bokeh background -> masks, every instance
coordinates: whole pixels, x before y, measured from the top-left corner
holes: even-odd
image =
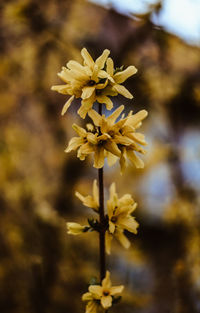
[[[126,288],[121,303],[113,308],[111,312],[135,313],[200,313],[200,111],[200,30],[199,11],[200,5],[198,0],[180,1],[96,1],[90,2],[82,0],[15,0],[1,1],[0,24],[0,219],[0,313],[75,313],[84,312],[84,305],[81,301],[81,294],[86,292],[89,280],[98,275],[98,238],[96,234],[72,237],[66,234],[66,221],[76,221],[84,224],[90,212],[74,196],[75,190],[87,194],[91,193],[92,180],[97,177],[97,172],[92,166],[91,159],[84,163],[78,160],[75,153],[65,154],[64,149],[74,133],[71,127],[72,122],[82,123],[76,114],[81,101],[72,104],[66,117],[60,117],[60,111],[67,98],[51,91],[50,86],[61,83],[56,74],[70,58],[81,62],[80,51],[85,46],[96,59],[106,47],[111,50],[111,55],[117,66],[134,64],[139,72],[124,84],[134,95],[133,102],[118,96],[115,101],[116,106],[124,104],[128,110],[148,109],[149,115],[142,127],[148,142],[148,152],[145,158],[145,170],[139,170],[129,167],[123,176],[119,176],[119,166],[105,167],[105,195],[107,199],[109,184],[116,180],[119,195],[129,191],[138,203],[136,214],[140,227],[138,236],[128,235],[133,245],[127,252],[117,242],[113,243],[112,254],[108,259],[108,267],[112,273],[112,280],[115,285],[124,284]],[[177,3],[175,8],[170,7],[170,3]]]

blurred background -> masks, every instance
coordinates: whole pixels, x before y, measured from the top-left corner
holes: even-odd
[[[134,95],[133,102],[119,96],[114,100],[116,105],[124,104],[127,111],[145,109],[149,110],[149,116],[144,122],[141,130],[146,136],[148,144],[144,170],[137,170],[130,165],[123,176],[119,176],[119,165],[109,168],[105,165],[105,198],[107,198],[109,185],[116,180],[119,196],[129,192],[139,204],[135,214],[140,224],[138,236],[128,235],[132,243],[131,249],[125,251],[117,242],[113,242],[111,255],[107,260],[114,285],[125,284],[123,300],[109,311],[128,313],[200,313],[200,119],[200,0],[171,1],[115,0],[110,1],[58,0],[13,0],[0,2],[0,92],[1,96],[0,111],[0,304],[0,313],[75,313],[84,312],[84,305],[81,301],[81,294],[87,291],[87,285],[91,277],[98,277],[98,238],[96,234],[72,237],[67,235],[65,224],[68,220],[85,224],[92,212],[86,209],[74,195],[75,189],[86,195],[91,193],[92,182],[97,176],[97,172],[92,166],[91,159],[84,163],[78,160],[75,153],[65,154],[64,150],[70,138],[75,135],[71,127],[72,122],[82,123],[76,113],[81,101],[74,102],[67,115],[61,117],[60,112],[67,98],[50,90],[50,86],[61,83],[56,74],[70,58],[81,62],[80,51],[85,46],[95,59],[107,47],[117,66],[134,64],[139,72],[124,84]]]

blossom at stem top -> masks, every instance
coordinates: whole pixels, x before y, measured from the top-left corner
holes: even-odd
[[[75,98],[82,98],[81,106],[78,111],[78,114],[84,119],[89,111],[92,107],[95,101],[105,104],[107,109],[110,110],[113,108],[113,104],[109,96],[115,96],[119,93],[128,98],[132,98],[133,97],[129,91],[125,87],[121,85],[126,79],[136,73],[137,69],[133,66],[129,66],[125,71],[118,69],[114,70],[113,62],[111,58],[107,59],[110,53],[109,49],[104,50],[101,56],[94,61],[85,47],[80,51],[83,58],[83,65],[73,60],[69,61],[66,65],[66,67],[62,67],[62,71],[57,74],[65,83],[65,85],[55,85],[50,88],[62,94],[66,94],[71,96],[64,105],[61,114],[64,115]]]
[[[132,215],[136,208],[137,204],[134,200],[130,194],[126,194],[119,198],[116,189],[115,183],[112,183],[110,187],[110,196],[108,202],[107,200],[107,204],[108,220],[109,226],[106,232],[106,252],[110,255],[111,245],[111,241],[114,236],[125,248],[130,248],[130,242],[124,234],[124,229],[137,235],[137,229],[139,225],[138,223]]]
[[[137,129],[142,125],[142,121],[148,114],[146,110],[142,110],[135,114],[133,114],[131,110],[126,118],[122,117],[118,122],[115,122],[122,112],[125,106],[121,105],[110,116],[106,117],[97,113],[95,110],[90,110],[89,115],[95,125],[89,124],[91,126],[86,125],[87,130],[75,124],[72,126],[79,136],[80,137],[73,137],[70,141],[65,151],[67,153],[73,150],[77,150],[77,157],[81,160],[85,160],[86,156],[94,152],[94,168],[102,168],[104,165],[104,158],[107,157],[109,166],[112,166],[117,160],[119,158],[121,169],[121,173],[123,173],[127,165],[127,158],[138,168],[144,168],[144,163],[135,153],[136,151],[144,155],[146,151],[139,145],[147,145],[143,134],[137,132]]]
[[[82,299],[83,301],[96,302],[98,303],[100,301],[101,306],[105,309],[107,309],[111,307],[112,306],[113,298],[114,296],[118,295],[123,291],[124,287],[123,285],[117,286],[112,286],[110,278],[110,273],[108,270],[106,273],[106,277],[102,280],[102,284],[100,285],[90,285],[88,289],[90,291],[84,294],[83,293]],[[87,313],[88,313],[87,309],[86,312]]]

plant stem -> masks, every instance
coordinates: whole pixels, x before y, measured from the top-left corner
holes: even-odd
[[[101,226],[99,234],[100,254],[100,280],[102,281],[104,279],[106,270],[106,266],[105,247],[105,237],[104,222],[105,218],[104,213],[104,196],[103,177],[103,168],[102,168],[98,170],[99,186],[99,198],[100,202],[99,211],[99,221]]]
[[[106,262],[105,243],[105,226],[104,228],[105,222],[104,203],[104,182],[103,167],[99,169],[98,168],[98,172],[99,192],[99,221],[101,226],[100,228],[99,237],[99,241],[100,265],[100,280],[102,281],[104,278],[106,274]],[[102,115],[102,104],[99,103],[99,114]],[[99,129],[99,133],[101,133],[100,128]]]

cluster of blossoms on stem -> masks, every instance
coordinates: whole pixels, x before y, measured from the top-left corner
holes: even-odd
[[[94,124],[87,124],[85,129],[75,124],[72,126],[78,135],[80,137],[74,137],[71,139],[65,152],[70,152],[73,150],[78,150],[77,157],[81,160],[85,160],[86,156],[92,153],[94,154],[94,168],[102,168],[104,165],[104,160],[106,156],[110,167],[119,159],[121,169],[121,173],[123,173],[127,165],[127,158],[138,168],[143,168],[145,163],[137,156],[136,152],[143,154],[146,152],[140,145],[146,145],[144,135],[136,131],[142,125],[142,121],[147,115],[147,110],[142,110],[135,114],[130,112],[127,117],[123,117],[117,122],[115,122],[124,109],[124,105],[120,105],[111,115],[106,118],[105,115],[100,115],[94,110],[90,110],[88,114],[92,120]]]
[[[109,166],[113,165],[119,160],[122,175],[128,164],[128,160],[137,168],[144,168],[144,163],[138,155],[146,153],[143,147],[146,143],[144,135],[137,131],[148,114],[146,110],[142,110],[136,113],[131,110],[128,114],[124,114],[125,108],[122,104],[109,115],[102,115],[101,108],[98,114],[93,107],[94,103],[105,104],[106,110],[112,110],[113,104],[111,97],[116,96],[120,94],[127,98],[132,99],[132,94],[121,84],[128,78],[137,72],[136,66],[130,66],[124,70],[122,68],[115,68],[113,60],[109,57],[110,51],[106,49],[101,56],[94,60],[85,48],[80,51],[84,62],[81,64],[73,60],[69,61],[58,74],[65,84],[61,85],[52,86],[52,89],[62,94],[71,96],[64,105],[61,114],[64,115],[75,98],[81,98],[81,105],[77,112],[83,120],[87,116],[92,120],[83,127],[76,124],[72,126],[78,136],[71,138],[65,152],[77,151],[77,156],[81,161],[85,160],[88,155],[94,155],[94,161],[93,166],[99,170],[103,168],[106,157]],[[133,215],[136,208],[137,204],[129,193],[125,194],[120,198],[117,193],[115,183],[111,184],[105,212],[103,207],[103,220],[102,217],[102,207],[100,193],[100,187],[94,179],[92,195],[85,196],[78,192],[74,194],[80,199],[84,206],[91,208],[97,214],[97,218],[88,219],[88,225],[83,225],[73,222],[67,222],[67,228],[68,234],[74,235],[78,235],[95,231],[100,233],[104,232],[105,238],[105,245],[107,254],[111,254],[111,244],[113,238],[117,239],[125,249],[130,248],[130,242],[126,236],[126,232],[137,234],[138,223]],[[99,313],[107,311],[120,298],[119,296],[123,290],[124,286],[112,286],[108,270],[101,279],[100,284],[90,285],[87,293],[83,294],[82,300],[87,302],[86,307],[86,313]]]
[[[107,213],[105,217],[105,227],[106,231],[105,235],[106,241],[106,252],[110,255],[111,247],[111,242],[114,236],[122,245],[126,249],[130,247],[130,242],[124,233],[125,230],[135,234],[137,234],[137,229],[139,225],[135,218],[132,214],[136,208],[137,204],[134,200],[130,194],[126,194],[119,198],[116,190],[116,186],[113,182],[110,187],[110,196],[107,202]],[[78,192],[74,194],[82,201],[83,205],[92,209],[98,214],[99,212],[99,201],[97,181],[94,179],[93,186],[93,195],[84,196]],[[82,234],[88,232],[95,231],[99,231],[99,226],[97,220],[89,220],[89,225],[81,225],[77,223],[67,223],[68,234],[75,235]]]
[[[52,86],[52,90],[58,91],[59,93],[66,94],[71,96],[62,109],[62,115],[64,115],[74,99],[75,98],[81,98],[82,100],[80,109],[78,110],[78,114],[83,118],[85,118],[87,114],[92,107],[95,101],[99,103],[105,103],[107,110],[111,110],[113,107],[113,103],[109,97],[120,94],[128,98],[134,98],[131,94],[125,87],[121,85],[126,79],[136,73],[137,69],[133,66],[129,66],[126,70],[122,71],[118,69],[114,69],[114,65],[112,59],[108,58],[110,51],[106,49],[100,57],[95,62],[84,47],[81,52],[83,59],[83,65],[82,65],[75,61],[71,60],[67,64],[58,75],[65,83],[65,85],[60,85]]]

